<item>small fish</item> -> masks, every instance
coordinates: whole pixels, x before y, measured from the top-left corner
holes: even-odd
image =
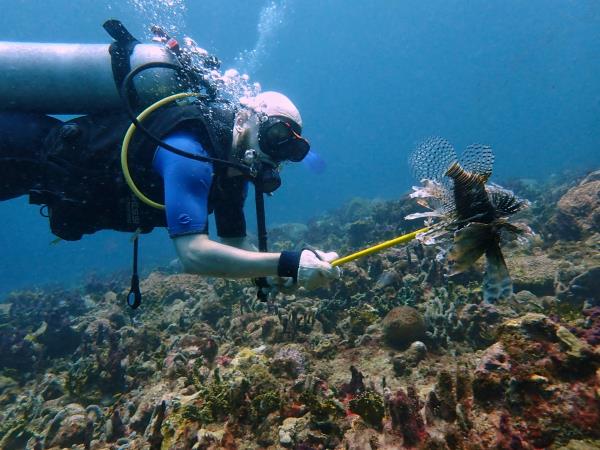
[[[447,256],[451,269],[451,275],[460,273],[472,266],[485,253],[486,262],[483,286],[484,300],[492,302],[512,295],[512,282],[500,246],[502,234],[521,234],[526,231],[508,222],[508,217],[528,206],[528,202],[517,197],[510,191],[488,182],[492,172],[494,157],[491,147],[478,144],[468,146],[459,159],[450,143],[443,138],[433,137],[418,145],[408,160],[414,173],[423,186],[413,188],[412,198],[417,198],[417,203],[432,210],[409,215],[406,219],[425,218],[429,221],[440,219],[421,239],[424,244],[435,243],[449,233],[454,237]]]

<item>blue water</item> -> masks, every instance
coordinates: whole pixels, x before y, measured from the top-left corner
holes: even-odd
[[[181,0],[157,1],[48,0],[44,2],[4,0],[0,22],[0,40],[67,42],[109,42],[101,24],[110,17],[121,19],[136,36],[144,37],[153,15],[162,17],[162,24],[188,34],[224,61],[224,67],[246,67],[265,90],[282,90],[298,104],[305,122],[305,134],[328,167],[321,174],[302,164],[284,169],[284,187],[267,201],[268,224],[308,220],[356,196],[372,198],[396,198],[412,185],[405,157],[417,141],[432,134],[446,137],[460,149],[472,142],[490,143],[496,151],[495,181],[516,177],[543,178],[566,168],[599,168],[600,162],[600,3],[595,0],[502,0],[482,2],[450,0],[358,1],[258,1]],[[93,273],[109,272],[129,266],[131,248],[128,235],[104,232],[76,243],[49,244],[53,239],[45,220],[23,198],[0,204],[2,223],[0,273],[0,291],[49,282],[72,282]],[[175,256],[165,231],[158,231],[142,240],[142,263],[146,268],[166,263]]]

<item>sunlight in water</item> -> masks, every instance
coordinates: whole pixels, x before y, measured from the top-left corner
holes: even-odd
[[[290,8],[290,0],[272,0],[261,10],[257,27],[258,37],[255,45],[253,49],[241,52],[237,59],[241,69],[247,72],[252,72],[260,67],[264,59],[268,54],[274,43],[277,42],[276,36],[278,31],[284,26],[287,13]]]
[[[166,32],[173,34],[183,33],[185,29],[185,17],[187,9],[186,0],[129,0],[129,2],[134,8],[138,14],[140,14],[144,22],[146,33],[150,33],[150,27],[153,25],[160,25]]]

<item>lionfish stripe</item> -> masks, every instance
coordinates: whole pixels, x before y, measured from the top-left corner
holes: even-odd
[[[484,184],[490,176],[477,174],[470,172],[466,171],[458,162],[454,162],[448,169],[445,174],[447,176],[453,179],[455,182],[465,186],[473,184]]]

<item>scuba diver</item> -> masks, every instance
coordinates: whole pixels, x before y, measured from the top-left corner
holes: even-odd
[[[79,240],[83,235],[105,230],[135,232],[133,297],[127,301],[134,309],[140,302],[137,274],[137,234],[150,232],[155,226],[167,228],[185,272],[227,278],[254,278],[263,290],[275,286],[299,286],[314,290],[341,276],[339,269],[330,264],[338,254],[309,249],[272,253],[267,251],[263,196],[280,187],[279,167],[282,163],[302,161],[311,148],[302,134],[302,118],[296,106],[283,94],[271,91],[232,100],[223,95],[224,85],[218,75],[219,61],[189,40],[183,46],[156,28],[154,43],[143,44],[134,39],[120,22],[112,20],[103,25],[116,41],[109,45],[30,44],[0,43],[0,57],[9,67],[0,77],[0,100],[5,110],[0,113],[0,201],[28,194],[30,203],[41,205],[40,212],[48,218],[52,233],[65,240]],[[250,182],[255,186],[260,251],[251,245],[246,234],[246,223],[243,209]],[[156,108],[143,119],[139,111],[156,99],[184,89],[198,92]],[[208,236],[208,214],[214,214],[219,243]],[[64,122],[47,114],[85,114]],[[27,57],[47,66],[36,75],[33,63],[22,62]],[[102,74],[91,72],[101,61],[110,62]]]

